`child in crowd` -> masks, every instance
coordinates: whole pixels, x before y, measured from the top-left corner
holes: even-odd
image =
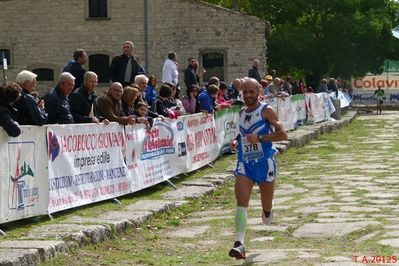
[[[149,121],[148,122],[147,126],[148,124],[151,128],[153,125],[153,118],[148,116],[148,109],[149,111],[148,105],[143,102],[140,102],[136,105],[135,110],[135,114],[138,119],[141,118],[145,118]]]

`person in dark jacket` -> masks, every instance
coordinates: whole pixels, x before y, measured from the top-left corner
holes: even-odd
[[[250,69],[248,73],[248,77],[253,78],[259,82],[261,81],[260,73],[259,72],[258,67],[259,69],[259,64],[260,64],[258,59],[254,59],[253,61],[253,65],[251,69]]]
[[[160,87],[159,95],[153,102],[151,108],[152,111],[164,117],[174,117],[174,112],[169,109],[170,105],[169,98],[171,97],[172,93],[172,88],[166,84],[163,84],[161,88]]]
[[[134,57],[133,53],[134,47],[133,43],[129,41],[125,41],[123,44],[123,54],[114,57],[111,63],[110,68],[110,78],[113,82],[117,82],[121,83],[123,87],[128,86],[134,83],[135,78],[140,72],[144,71],[143,69]]]
[[[96,101],[97,97],[95,90],[97,88],[98,80],[97,74],[93,72],[89,71],[84,74],[83,84],[69,96],[70,109],[74,119],[74,123],[98,123],[101,121],[108,125],[109,121],[105,119],[99,115],[98,106]]]
[[[45,108],[48,114],[48,124],[73,124],[74,120],[70,110],[70,107],[68,97],[71,93],[74,87],[74,83],[75,77],[71,74],[67,72],[63,72],[59,77],[59,81],[56,87],[55,87],[46,95],[44,99],[45,103]]]
[[[197,79],[197,75],[195,67],[196,60],[193,58],[189,58],[188,60],[188,64],[184,72],[184,82],[186,86],[187,89],[191,88],[194,85],[198,85]]]
[[[63,72],[68,72],[72,74],[75,78],[75,83],[74,90],[75,90],[80,87],[83,82],[84,76],[86,72],[85,68],[83,67],[86,63],[88,59],[88,57],[86,51],[82,49],[76,49],[73,55],[74,59],[74,60],[67,64],[65,68],[64,67]]]
[[[14,104],[18,111],[18,116],[17,120],[20,125],[36,125],[40,126],[47,123],[47,114],[44,108],[44,101],[41,99],[36,100],[31,94],[36,88],[36,79],[37,75],[29,70],[24,70],[17,74],[16,80],[18,84],[22,89],[22,93],[20,99]]]
[[[21,94],[20,91],[22,90],[17,83],[8,83],[0,85],[0,124],[4,129],[10,137],[16,137],[21,134],[21,130],[19,124],[15,120],[17,112],[11,105],[18,100]]]

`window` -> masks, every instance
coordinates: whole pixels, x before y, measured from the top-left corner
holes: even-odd
[[[214,76],[218,77],[221,81],[224,81],[225,75],[225,66],[224,68],[225,62],[225,57],[224,53],[218,52],[207,52],[202,54],[202,64],[205,69],[206,69],[206,73],[203,78],[204,83],[205,82],[209,81],[210,78]]]
[[[49,68],[36,68],[31,71],[37,75],[36,81],[54,81],[54,70]]]
[[[11,54],[9,49],[0,49],[0,64],[2,67],[3,63],[3,53],[4,55],[4,56],[7,60],[7,65],[10,66],[11,64]]]
[[[89,55],[89,70],[95,72],[98,76],[98,82],[101,83],[105,83],[109,82],[109,72],[108,74],[109,68],[109,55],[101,54],[92,54],[94,55]]]
[[[107,0],[88,0],[88,17],[91,18],[107,18],[108,16],[108,9]]]

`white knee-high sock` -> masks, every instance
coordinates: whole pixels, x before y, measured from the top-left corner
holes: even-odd
[[[247,207],[237,206],[236,211],[235,221],[236,233],[236,241],[240,241],[243,245],[244,243],[245,233],[247,222]]]

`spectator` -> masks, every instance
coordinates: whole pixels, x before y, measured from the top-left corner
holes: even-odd
[[[96,73],[89,71],[85,73],[83,80],[83,84],[70,95],[69,98],[70,107],[75,123],[96,123],[103,122],[108,125],[109,121],[100,116],[97,103],[97,96],[95,92],[98,82],[98,78]]]
[[[199,89],[198,85],[194,85],[192,86],[186,90],[186,93],[187,95],[183,97],[182,102],[185,109],[188,114],[192,114],[200,112],[199,111],[199,103],[197,98]]]
[[[337,82],[334,78],[330,78],[328,83],[327,86],[328,92],[334,92],[336,97],[338,97],[338,89]]]
[[[180,88],[172,85],[171,87],[172,89],[172,94],[169,100],[171,104],[171,108],[170,109],[174,111],[179,115],[185,115],[186,113],[186,111],[179,97],[180,93]]]
[[[74,90],[80,87],[83,82],[84,76],[86,72],[85,68],[83,67],[86,63],[88,59],[88,57],[86,51],[82,49],[76,49],[73,55],[74,61],[71,61],[64,67],[63,72],[68,72],[72,74],[75,78],[75,83]]]
[[[209,86],[199,94],[198,98],[200,105],[200,111],[202,112],[209,113],[213,113],[215,109],[217,110],[221,109],[217,107],[215,108],[213,105],[213,101],[216,97],[218,91],[218,87],[215,85],[213,84]]]
[[[134,103],[139,96],[140,96],[140,93],[138,89],[134,86],[130,86],[124,87],[123,92],[121,99],[122,103],[122,108],[125,115],[134,115]]]
[[[326,79],[322,79],[321,82],[320,86],[317,88],[317,92],[319,93],[324,92],[328,92],[327,81]]]
[[[289,76],[288,75],[285,79],[285,80],[282,87],[282,91],[283,91],[289,95],[292,95],[292,83],[291,85],[292,78]]]
[[[184,72],[184,81],[187,89],[194,85],[198,85],[198,78],[195,66],[196,66],[196,60],[193,58],[189,58],[188,60],[188,64]]]
[[[98,106],[100,115],[113,122],[117,122],[124,125],[128,124],[133,125],[136,121],[133,115],[126,115],[123,111],[121,98],[123,94],[123,89],[122,84],[118,82],[112,83],[110,88],[106,94],[98,98]]]
[[[157,114],[162,116],[167,117],[175,118],[176,116],[174,112],[169,109],[170,105],[169,98],[171,97],[172,93],[172,89],[169,85],[165,84],[164,83],[160,89],[159,94],[159,95],[152,104],[151,108],[153,112],[157,113]]]
[[[227,96],[228,99],[231,100],[235,101],[240,99],[240,92],[241,80],[239,79],[235,79],[230,85],[228,89]]]
[[[148,103],[146,100],[146,93],[145,93],[149,79],[144,75],[137,75],[135,78],[135,85],[138,89],[140,93],[140,96],[138,97],[134,103],[134,107],[136,107],[139,102],[142,102],[148,105]],[[150,117],[155,118],[159,117],[159,116],[156,112],[150,111],[149,110],[148,114]]]
[[[177,56],[175,52],[170,52],[168,55],[168,57],[164,63],[163,67],[162,82],[165,83],[169,83],[173,84],[177,86],[178,84],[178,77],[177,60]]]
[[[142,102],[140,102],[135,108],[135,114],[137,118],[137,120],[143,119],[143,121],[147,121],[148,122],[144,124],[151,126],[149,127],[152,127],[153,123],[153,118],[148,116],[148,105]]]
[[[148,79],[148,83],[145,92],[145,100],[147,101],[148,105],[151,105],[153,101],[154,101],[157,96],[156,87],[157,80],[156,80],[155,76],[151,75],[150,75]]]
[[[253,65],[251,69],[250,69],[248,73],[248,77],[256,79],[259,83],[261,80],[260,74],[258,68],[260,63],[258,59],[254,59],[253,61]]]
[[[277,96],[277,95],[280,91],[280,82],[281,82],[280,78],[276,77],[277,78],[274,78],[272,83],[268,85],[267,90],[268,88],[269,92],[275,96]]]
[[[227,101],[227,87],[226,83],[222,82],[220,82],[220,83],[216,100],[216,104],[222,109],[228,108],[231,107],[231,103],[228,99]]]
[[[123,86],[129,86],[134,82],[135,78],[139,73],[145,71],[134,57],[133,53],[134,47],[133,43],[130,41],[125,41],[123,44],[123,52],[120,56],[115,56],[112,61],[110,67],[110,79],[114,82],[119,82]]]
[[[16,83],[6,83],[0,85],[0,126],[2,126],[6,132],[10,137],[17,137],[21,134],[21,130],[19,124],[15,121],[17,112],[11,105],[17,101],[21,95],[21,90],[20,86]]]
[[[37,75],[27,70],[24,70],[17,74],[16,81],[22,89],[22,93],[20,99],[14,104],[18,111],[18,116],[17,120],[20,125],[36,125],[40,126],[47,123],[47,114],[44,108],[44,101],[40,99],[37,100],[30,94],[35,90],[36,86],[36,79]]]
[[[71,73],[67,72],[60,73],[58,84],[48,93],[46,95],[44,99],[45,105],[45,109],[48,114],[48,124],[74,124],[74,119],[71,113],[70,108],[68,97],[73,90],[75,77]]]

